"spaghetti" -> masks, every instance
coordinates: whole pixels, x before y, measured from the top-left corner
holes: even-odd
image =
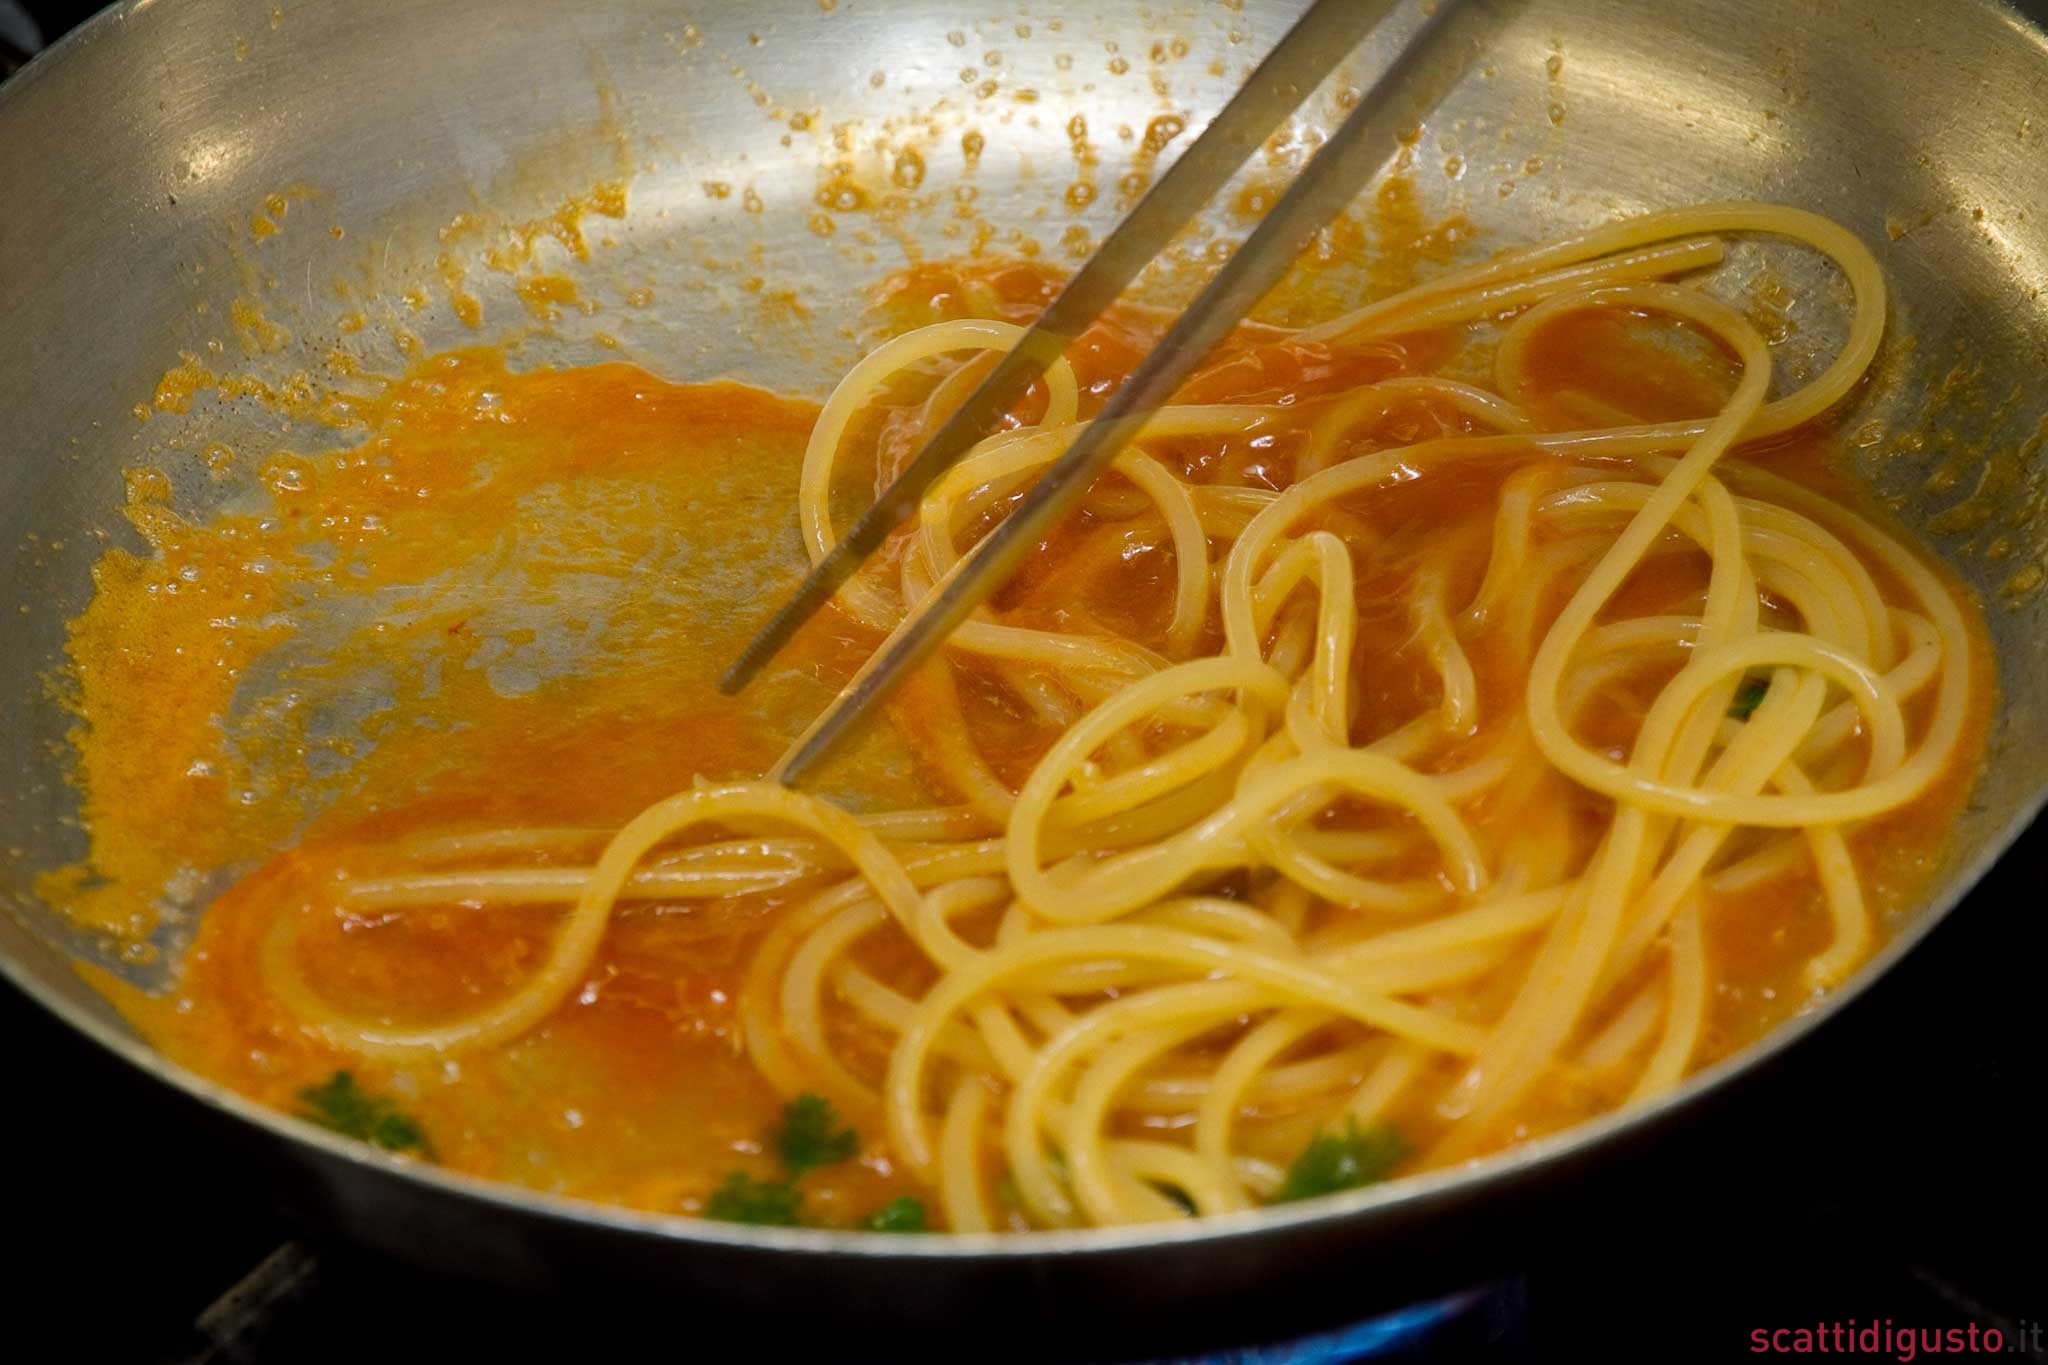
[[[507,1044],[552,1015],[585,979],[613,920],[635,904],[705,902],[774,891],[797,897],[753,949],[740,1004],[749,1061],[786,1096],[812,1090],[884,1125],[890,1149],[962,1232],[1003,1226],[998,1187],[1034,1226],[1102,1225],[1251,1208],[1281,1192],[1285,1139],[1401,1113],[1417,1166],[1460,1161],[1515,1139],[1541,1090],[1579,1086],[1592,1109],[1669,1093],[1701,1061],[1715,973],[1707,925],[1721,899],[1787,877],[1811,877],[1826,923],[1801,972],[1805,990],[1836,986],[1869,954],[1877,933],[1852,835],[1923,797],[1963,760],[1971,701],[1989,682],[1973,659],[1970,606],[1905,547],[1856,513],[1744,457],[1838,405],[1871,367],[1885,323],[1884,283],[1869,250],[1836,223],[1796,209],[1734,202],[1649,214],[1493,259],[1291,335],[1266,330],[1150,422],[1039,565],[1041,587],[981,608],[919,679],[907,732],[953,805],[861,815],[763,781],[697,786],[652,805],[623,827],[460,831],[408,847],[411,870],[350,883],[345,903],[394,915],[451,903],[566,906],[542,957],[508,995],[432,1026],[396,1027],[330,1006],[297,968],[295,917],[280,917],[264,957],[270,990],[340,1051],[372,1057],[447,1056]],[[893,627],[1085,426],[1090,395],[1064,360],[1047,374],[1014,426],[986,439],[928,492],[914,524],[841,593],[839,609],[873,632]],[[976,317],[936,322],[893,339],[856,365],[821,409],[803,462],[798,516],[813,561],[834,545],[833,496],[872,404],[922,383],[927,428],[1019,326]],[[1832,260],[1853,297],[1845,341],[1808,383],[1773,398],[1771,348],[1744,314],[1678,277],[1718,262],[1728,233],[1785,237]],[[1733,369],[1716,412],[1658,420],[1558,395],[1540,372],[1541,337],[1589,318],[1660,327]],[[1421,332],[1476,328],[1491,364],[1374,377],[1300,403],[1228,381],[1272,345],[1357,357]],[[1075,584],[1143,555],[1171,565],[1155,630],[1118,631]],[[1377,436],[1400,414],[1426,429],[1405,442]]]

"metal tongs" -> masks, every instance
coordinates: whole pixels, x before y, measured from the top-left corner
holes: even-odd
[[[915,510],[929,485],[991,432],[1028,389],[1109,306],[1358,44],[1383,22],[1397,31],[1388,64],[1286,192],[1072,445],[1051,465],[1009,516],[956,563],[891,633],[770,774],[790,787],[831,753],[871,710],[1000,586],[1248,312],[1276,285],[1301,253],[1467,69],[1511,4],[1505,0],[1316,0],[1194,143],[1163,175],[1035,323],[799,586],[721,678],[728,695],[743,688]]]

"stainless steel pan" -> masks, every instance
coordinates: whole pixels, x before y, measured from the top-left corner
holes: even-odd
[[[1083,1316],[1152,1333],[1201,1330],[1219,1313],[1360,1312],[1425,1286],[1433,1253],[1485,1245],[1501,1226],[1808,1032],[1915,944],[2041,805],[2048,776],[2048,597],[2023,588],[2048,546],[2038,432],[2048,401],[2030,387],[2048,359],[2048,41],[2026,16],[1988,0],[1562,0],[1535,4],[1429,125],[1412,154],[1426,208],[1464,211],[1491,245],[1515,243],[1619,211],[1728,196],[1778,199],[1834,214],[1879,248],[1896,295],[1885,370],[1846,416],[1862,476],[1986,599],[2004,685],[1990,762],[1922,913],[1841,997],[1651,1108],[1612,1117],[1482,1164],[1303,1207],[1183,1227],[978,1240],[755,1230],[590,1207],[390,1161],[253,1106],[153,1056],[66,967],[97,954],[34,902],[33,874],[81,851],[62,755],[69,723],[44,684],[106,538],[120,538],[121,468],[158,459],[166,437],[317,443],[260,412],[228,408],[139,423],[129,414],[177,353],[225,336],[231,301],[253,295],[294,342],[238,363],[283,374],[338,340],[339,286],[386,300],[434,275],[438,228],[464,209],[537,217],[601,178],[630,175],[630,210],[587,261],[559,260],[596,294],[654,285],[657,307],[566,318],[521,359],[596,359],[605,330],[645,365],[680,379],[730,374],[815,394],[851,355],[860,291],[914,251],[959,252],[978,221],[1023,231],[1048,253],[1080,249],[1116,215],[1117,183],[1161,113],[1200,121],[1299,8],[1288,0],[1165,5],[1057,0],[735,0],[557,5],[531,0],[137,0],[111,9],[0,89],[0,548],[9,576],[0,607],[0,971],[71,1025],[219,1122],[303,1208],[381,1247],[537,1286],[635,1289],[801,1318],[922,1328],[1013,1322],[1012,1345]],[[1067,204],[1073,114],[1087,117],[1104,193],[1079,211]],[[270,192],[307,187],[285,232],[253,251],[249,222]],[[1831,344],[1826,286],[1804,292],[1795,347]],[[430,347],[469,338],[438,296],[410,321]],[[1281,173],[1342,99],[1331,90],[1262,174]],[[1801,277],[1800,264],[1742,252],[1736,267]],[[795,288],[799,310],[744,285],[750,275]],[[847,198],[845,171],[904,200]],[[484,293],[490,317],[521,316],[507,296]]]

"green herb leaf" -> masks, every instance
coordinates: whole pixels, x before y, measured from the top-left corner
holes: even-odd
[[[1162,1195],[1189,1216],[1197,1216],[1198,1210],[1193,1199],[1181,1187],[1156,1182],[1153,1187]]]
[[[1728,717],[1740,720],[1747,720],[1764,698],[1769,688],[1769,679],[1747,675],[1739,685],[1727,712]]]
[[[1361,1128],[1354,1119],[1347,1119],[1342,1131],[1330,1131],[1315,1137],[1291,1166],[1280,1189],[1271,1198],[1274,1203],[1292,1202],[1360,1187],[1383,1180],[1408,1152],[1407,1144],[1391,1127]]]
[[[393,1152],[412,1152],[431,1160],[435,1155],[419,1123],[401,1111],[391,1099],[362,1089],[348,1070],[339,1070],[323,1085],[305,1087],[298,1092],[298,1116],[345,1135]]]
[[[853,1130],[839,1128],[837,1116],[830,1102],[822,1096],[807,1093],[798,1096],[785,1106],[776,1145],[788,1170],[794,1174],[848,1160],[859,1152],[859,1137]]]
[[[799,1221],[801,1194],[791,1183],[758,1181],[742,1171],[729,1176],[710,1196],[703,1209],[703,1216],[720,1221],[763,1226],[796,1226]]]
[[[869,1231],[888,1233],[920,1233],[928,1231],[927,1213],[922,1202],[914,1197],[904,1196],[892,1200],[863,1221],[861,1227]]]

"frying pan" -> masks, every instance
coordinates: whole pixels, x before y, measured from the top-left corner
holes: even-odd
[[[0,547],[9,579],[0,610],[0,972],[249,1151],[252,1173],[325,1225],[382,1249],[541,1289],[607,1291],[848,1329],[887,1321],[896,1345],[962,1328],[1022,1351],[1086,1320],[1166,1345],[1174,1335],[1370,1310],[1428,1288],[1435,1257],[1512,1244],[1501,1232],[1570,1197],[1574,1177],[1661,1138],[1673,1121],[1818,1026],[1915,944],[1994,860],[2048,795],[2048,597],[2030,586],[2048,549],[2048,501],[2034,456],[2048,402],[2029,387],[2048,359],[2048,43],[2032,16],[1987,0],[1560,0],[1528,6],[1406,154],[1426,216],[1462,212],[1485,247],[1519,243],[1643,208],[1736,196],[1800,204],[1839,218],[1877,249],[1893,289],[1893,319],[1880,371],[1841,414],[1855,473],[1984,599],[2003,693],[1986,768],[1915,918],[1835,997],[1670,1096],[1481,1162],[1313,1204],[1179,1226],[982,1238],[896,1238],[730,1226],[586,1205],[391,1159],[257,1107],[157,1057],[77,978],[69,960],[96,961],[160,985],[182,942],[174,925],[153,964],[114,961],[35,901],[34,876],[83,852],[52,675],[97,554],[123,539],[122,468],[163,462],[188,508],[219,497],[169,445],[211,439],[313,449],[332,441],[246,405],[201,403],[186,415],[132,416],[178,353],[238,342],[227,321],[236,298],[254,298],[291,341],[259,337],[235,363],[282,379],[335,345],[396,364],[335,324],[346,307],[393,311],[429,348],[476,340],[435,290],[417,310],[392,302],[436,277],[440,229],[464,211],[534,221],[606,178],[630,181],[626,216],[592,221],[590,259],[544,246],[545,261],[605,298],[656,286],[657,306],[568,315],[519,344],[521,365],[628,357],[677,380],[728,376],[818,395],[854,355],[862,291],[912,254],[957,255],[987,231],[989,250],[1081,251],[1116,218],[1120,185],[1162,114],[1197,126],[1301,7],[1289,0],[1144,5],[1113,0],[672,0],[560,6],[533,0],[134,0],[108,10],[0,89]],[[1794,289],[1787,368],[1833,343],[1835,291],[1809,262],[1744,243],[1728,268],[1735,284],[1769,275]],[[1386,54],[1368,46],[1250,173],[1285,175]],[[1073,115],[1087,118],[1102,194],[1076,207]],[[1159,289],[1241,228],[1220,211]],[[501,279],[474,276],[487,319],[524,318]],[[295,218],[258,247],[250,223],[280,192]],[[1330,293],[1366,287],[1340,264],[1322,278]]]

